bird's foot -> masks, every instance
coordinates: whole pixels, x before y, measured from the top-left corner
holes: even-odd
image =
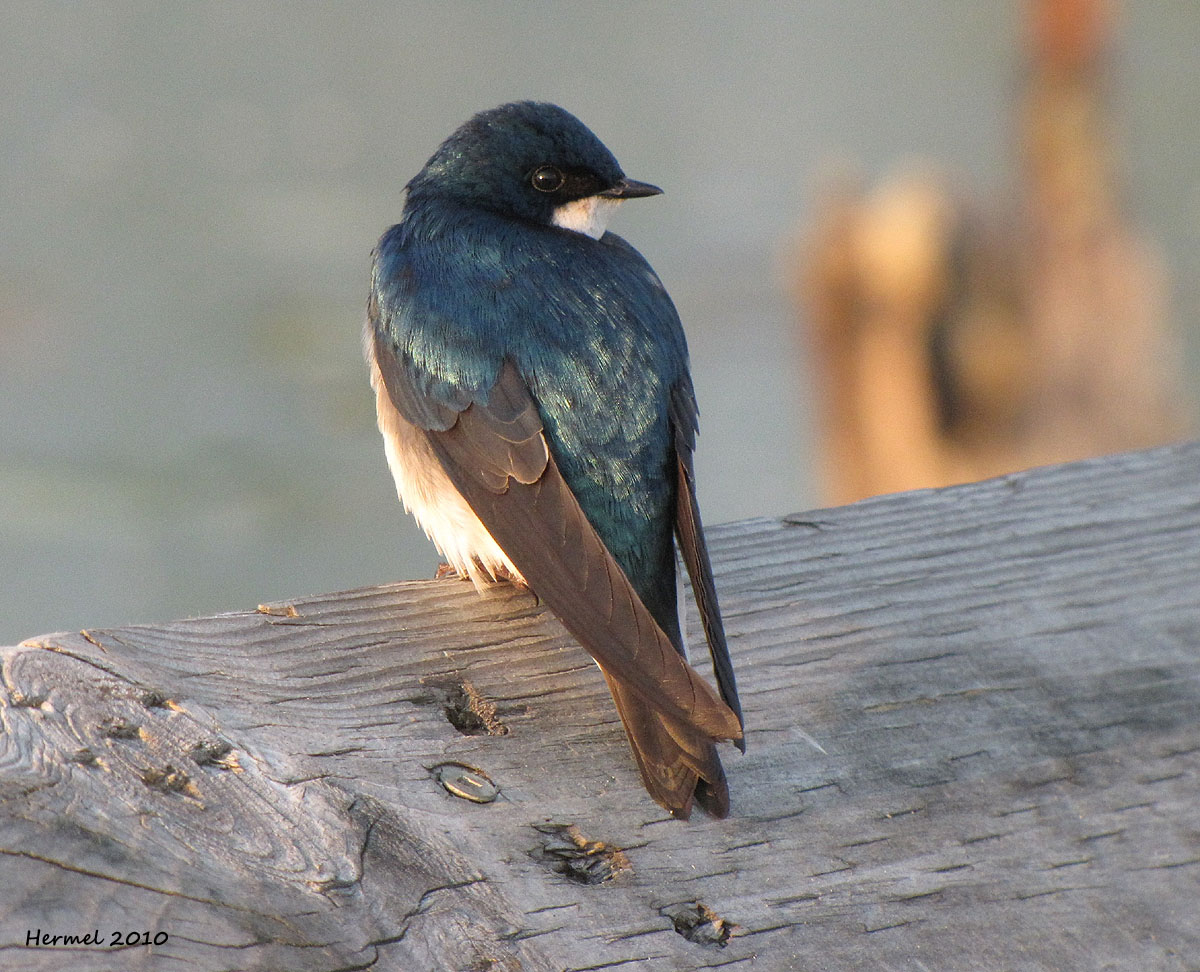
[[[499,565],[492,571],[494,578],[498,581],[507,582],[522,588],[527,589],[526,585],[523,578],[513,573],[503,565]]]
[[[514,573],[502,565],[497,565],[490,569],[477,561],[478,572],[473,575],[461,571],[449,563],[441,563],[435,571],[434,580],[440,580],[450,578],[464,580],[471,580],[476,583],[477,587],[481,584],[485,586],[495,583],[507,583],[513,585],[523,592],[532,593],[523,577]]]

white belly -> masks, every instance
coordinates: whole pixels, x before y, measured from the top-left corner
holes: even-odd
[[[371,383],[376,395],[377,421],[384,440],[386,457],[395,481],[399,498],[446,560],[461,576],[470,577],[477,587],[505,576],[523,583],[522,576],[489,533],[443,470],[424,433],[401,416],[390,400],[375,358],[372,330],[368,322],[364,343],[371,374]]]

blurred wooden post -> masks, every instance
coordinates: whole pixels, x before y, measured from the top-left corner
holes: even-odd
[[[931,180],[915,178],[893,183],[866,198],[858,198],[845,186],[831,193],[803,265],[800,295],[808,303],[814,378],[823,407],[820,465],[824,495],[832,502],[845,502],[865,496],[920,487],[946,479],[934,387],[928,332],[945,294],[948,204]]]
[[[1121,208],[1112,136],[1103,87],[1114,16],[1108,0],[1030,0],[1030,75],[1022,109],[1024,178],[1019,200],[997,229],[974,217],[932,174],[916,172],[888,180],[867,195],[839,186],[831,190],[801,258],[796,293],[811,337],[814,376],[821,390],[825,494],[832,503],[883,492],[972,480],[1019,468],[1162,443],[1183,436],[1189,427],[1189,405],[1180,391],[1161,270],[1150,248],[1131,230]]]
[[[1025,107],[1025,223],[1022,267],[1031,335],[1033,448],[1048,458],[1067,459],[1148,445],[1181,435],[1186,428],[1173,365],[1177,359],[1166,328],[1165,286],[1158,258],[1130,226],[1121,206],[1114,137],[1104,89],[1116,18],[1113,0],[1035,0],[1032,19],[1033,63]]]

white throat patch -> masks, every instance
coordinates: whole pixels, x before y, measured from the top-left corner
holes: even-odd
[[[621,200],[592,195],[555,207],[552,219],[554,225],[587,235],[595,240],[603,236],[610,216]]]

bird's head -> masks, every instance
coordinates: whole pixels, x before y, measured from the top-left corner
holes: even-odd
[[[438,199],[488,210],[535,223],[557,225],[599,239],[611,210],[623,199],[659,194],[659,188],[626,178],[614,156],[590,130],[566,110],[550,103],[516,102],[476,114],[447,139],[408,186],[410,204]]]

